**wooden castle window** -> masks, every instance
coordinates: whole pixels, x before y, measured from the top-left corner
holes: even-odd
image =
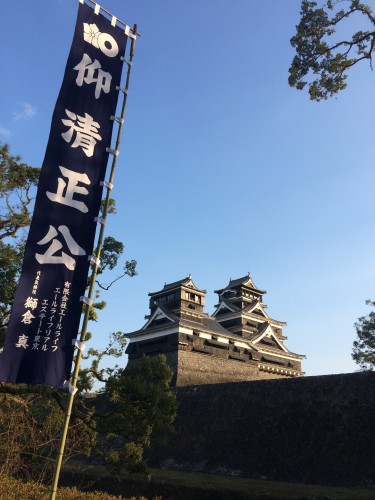
[[[189,300],[196,303],[201,304],[201,296],[188,292],[185,292],[185,296],[186,300]]]

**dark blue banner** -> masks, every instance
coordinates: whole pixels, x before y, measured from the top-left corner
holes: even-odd
[[[104,179],[108,156],[106,148],[110,147],[113,123],[119,91],[115,88],[120,85],[122,67],[127,37],[122,29],[111,24],[111,20],[96,14],[87,4],[80,4],[72,46],[65,71],[64,78],[53,115],[50,134],[40,178],[33,217],[27,242],[21,277],[15,298],[0,363],[0,381],[18,383],[43,384],[59,387],[70,376],[74,347],[71,341],[77,337],[82,307],[80,297],[84,295],[89,267],[89,258],[93,251],[96,223],[102,196],[101,183]]]

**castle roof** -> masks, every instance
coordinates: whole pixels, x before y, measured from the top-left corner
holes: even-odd
[[[147,333],[151,335],[163,330],[167,327],[184,327],[199,333],[204,333],[241,342],[242,346],[245,344],[257,351],[264,352],[273,355],[280,355],[281,352],[288,357],[304,360],[305,356],[289,351],[275,334],[273,330],[267,322],[263,323],[258,330],[251,337],[247,338],[229,331],[223,327],[213,318],[203,315],[198,320],[185,318],[179,318],[169,311],[167,307],[158,306],[156,311],[145,325],[139,330],[126,334],[131,339],[143,335]],[[260,345],[259,342],[265,337],[272,337],[276,345],[275,347]],[[160,319],[160,317],[166,318],[169,322],[162,325],[153,324],[154,321]]]
[[[247,274],[247,275],[241,278],[235,279],[234,280],[230,279],[228,284],[225,288],[217,290],[214,292],[220,295],[221,294],[226,290],[230,290],[239,286],[246,286],[263,294],[268,293],[264,290],[262,290],[258,288],[257,287],[254,283],[250,275],[250,273]]]
[[[202,293],[206,293],[206,290],[202,290],[197,287],[194,283],[190,274],[188,277],[184,278],[181,280],[170,283],[168,285],[166,282],[162,290],[155,292],[151,292],[147,295],[152,296],[181,287],[182,286],[188,287]]]
[[[152,335],[154,332],[175,326],[185,327],[198,332],[202,332],[248,343],[243,337],[235,333],[230,332],[218,323],[215,319],[203,314],[196,321],[193,316],[191,319],[185,317],[179,318],[168,310],[168,308],[162,306],[158,306],[154,313],[141,329],[127,334],[127,338],[133,338],[148,333]],[[169,321],[160,325],[153,323],[162,317]]]
[[[238,335],[230,332],[219,324],[214,318],[206,317],[202,317],[199,323],[194,321],[183,318],[179,321],[182,326],[186,326],[198,330],[198,329],[203,331],[231,338],[236,338],[243,339]]]
[[[228,309],[234,312],[238,312],[241,311],[241,308],[237,306],[227,299],[225,298],[224,297],[221,301],[221,305],[222,304]]]

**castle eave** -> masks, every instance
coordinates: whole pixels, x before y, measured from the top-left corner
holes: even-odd
[[[273,356],[288,359],[299,360],[306,359],[306,355],[301,355],[293,353],[289,351],[281,351],[277,349],[268,348],[263,346],[263,344],[260,348],[259,344],[252,344],[253,348],[260,353],[264,354],[273,355]]]
[[[265,371],[270,373],[274,373],[286,376],[299,377],[304,375],[304,372],[299,370],[295,370],[290,368],[285,368],[277,366],[274,365],[270,363],[265,363],[263,362],[258,364],[258,367],[260,371]]]

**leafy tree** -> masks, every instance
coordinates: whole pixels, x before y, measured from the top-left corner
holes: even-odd
[[[16,289],[22,263],[24,247],[23,240],[19,241],[14,244],[5,243],[0,240],[0,349],[3,345],[6,328],[9,319],[11,307]]]
[[[40,168],[32,167],[22,162],[20,156],[15,156],[11,155],[9,145],[0,143],[0,236],[0,240],[9,237],[15,237],[20,229],[29,226],[31,221],[30,205],[34,198],[32,195],[33,189],[37,184],[40,172]]]
[[[291,39],[291,45],[297,51],[289,70],[289,84],[299,90],[303,89],[308,85],[311,100],[318,101],[329,98],[346,88],[347,84],[348,70],[361,61],[367,60],[372,68],[372,56],[375,49],[375,18],[369,5],[363,3],[359,0],[329,0],[321,7],[317,7],[316,1],[303,0],[301,6],[301,18],[296,33]],[[359,31],[350,30],[349,20],[355,27],[355,22],[359,21],[363,29]],[[336,33],[340,27],[340,34]]]
[[[109,340],[107,346],[103,349],[97,349],[90,347],[84,355],[82,359],[87,362],[85,367],[81,369],[79,373],[78,386],[79,392],[88,393],[93,390],[95,385],[97,382],[105,384],[112,375],[120,370],[119,366],[117,364],[113,367],[102,367],[103,361],[108,357],[115,359],[121,359],[125,354],[127,340],[124,332],[119,331],[110,333]],[[88,332],[86,341],[91,339],[91,333]]]
[[[52,461],[59,444],[64,417],[64,409],[68,395],[65,391],[58,391],[49,387],[41,386],[11,385],[0,385],[0,474],[29,480],[45,481],[51,477]],[[96,434],[92,426],[87,425],[93,412],[85,403],[84,399],[80,398],[74,409],[64,457],[64,462],[77,455],[89,454],[91,449],[95,442]]]
[[[144,452],[152,442],[165,443],[169,435],[174,431],[173,424],[176,415],[177,407],[175,394],[167,390],[173,375],[166,362],[165,355],[152,357],[144,357],[139,363],[130,365],[124,370],[101,370],[96,364],[91,373],[102,377],[106,373],[111,375],[103,392],[94,398],[79,392],[75,399],[64,458],[64,463],[74,457],[81,459],[83,455],[93,455],[96,459],[101,458],[111,473],[116,474],[123,472],[141,472],[148,474]],[[53,464],[61,434],[68,394],[64,391],[42,386],[0,385],[0,475],[30,480],[47,482],[51,479]],[[116,334],[106,352],[107,355],[120,354],[125,346],[124,335]],[[87,378],[80,379],[80,389],[85,388],[82,384]]]
[[[311,100],[319,101],[328,99],[347,87],[348,70],[361,61],[367,60],[372,70],[372,59],[375,48],[375,17],[369,5],[358,0],[328,0],[322,7],[317,7],[317,1],[302,0],[301,9],[301,17],[296,34],[291,39],[291,45],[297,51],[289,70],[289,84],[299,90],[303,90],[308,85]],[[373,370],[375,366],[375,312],[373,311],[367,316],[360,317],[355,324],[358,339],[353,342],[352,357],[362,370]],[[362,26],[362,30],[355,32],[349,28],[354,25],[359,22]],[[369,300],[365,302],[375,308],[375,302]],[[341,36],[336,32],[339,28],[343,29]],[[348,21],[352,21],[352,26],[348,25]]]
[[[109,236],[104,238],[101,252],[100,265],[96,275],[100,277],[106,270],[112,271],[117,266],[118,261],[124,250],[124,244],[116,240],[115,238]],[[108,290],[116,282],[125,276],[133,277],[137,275],[136,267],[137,263],[134,259],[130,261],[126,261],[122,273],[106,285],[102,284],[97,278],[96,283],[101,289]],[[106,302],[102,300],[99,300],[101,291],[97,290],[95,292],[94,303],[90,306],[89,321],[97,321],[98,317],[97,311],[105,309]],[[89,275],[87,283],[87,287],[89,286],[91,278]],[[83,308],[84,313],[86,306],[84,303]],[[114,206],[114,199],[113,202],[112,206]]]
[[[359,365],[361,370],[375,370],[375,311],[371,311],[367,316],[360,317],[354,326],[355,326],[357,334],[357,340],[354,341],[353,346],[352,357],[357,364]],[[375,301],[367,300],[366,304],[375,308]]]
[[[0,348],[2,347],[5,333],[5,328],[8,322],[11,307],[21,268],[24,248],[24,238],[19,231],[29,226],[31,219],[30,207],[39,177],[40,169],[28,165],[22,162],[20,157],[11,155],[9,145],[0,143]]]
[[[101,453],[109,470],[115,473],[122,471],[143,472],[147,470],[144,455],[145,450],[150,447],[151,441],[165,443],[169,435],[174,431],[173,424],[177,410],[177,404],[175,395],[165,389],[169,387],[173,374],[167,363],[164,354],[150,357],[145,356],[138,362],[129,364],[125,370],[116,370],[108,380],[103,393],[105,405],[109,404],[109,411],[96,427],[105,433],[106,441],[98,440],[101,445]]]

